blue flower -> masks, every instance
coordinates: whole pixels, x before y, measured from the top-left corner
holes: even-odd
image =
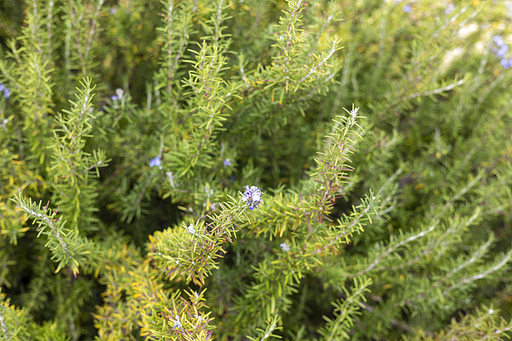
[[[289,252],[290,250],[290,246],[285,242],[281,244],[280,243],[280,247],[284,250],[282,251]]]
[[[173,329],[181,329],[183,328],[181,322],[180,324],[180,319],[178,315],[176,315],[175,320],[173,327]]]
[[[511,65],[511,63],[510,63],[512,60],[502,59],[500,62],[500,64],[505,68],[503,69],[508,69]]]
[[[110,9],[110,13],[113,14],[115,14],[117,11],[117,9],[113,7],[113,8]]]
[[[117,97],[121,99],[123,96],[124,92],[125,91],[119,88],[117,88],[115,92],[116,92]]]
[[[149,166],[151,167],[156,166],[160,167],[161,163],[160,156],[158,156],[150,160]]]
[[[4,98],[7,99],[9,98],[10,94],[10,89],[6,87],[4,90]]]
[[[504,42],[501,36],[495,36],[494,35],[493,40],[496,44],[498,47],[502,47],[504,44]]]
[[[112,102],[113,101],[115,101],[119,98],[115,95],[111,97]]]
[[[229,158],[225,159],[223,162],[224,166],[230,166],[232,165],[231,162]]]
[[[408,13],[412,12],[412,8],[411,5],[404,5],[403,7],[403,11],[404,13]]]
[[[455,8],[455,6],[451,3],[450,2],[444,12],[446,14],[451,14]]]
[[[507,45],[502,45],[496,53],[496,56],[499,58],[504,58],[506,55],[509,49]]]
[[[0,83],[0,92],[4,90],[5,86],[3,83]]]
[[[196,230],[194,228],[193,224],[190,224],[187,228],[187,232],[194,235],[195,233],[196,235]]]
[[[252,210],[262,203],[261,194],[262,196],[262,190],[256,186],[245,186],[245,191],[242,199],[245,203],[249,205],[250,210]]]

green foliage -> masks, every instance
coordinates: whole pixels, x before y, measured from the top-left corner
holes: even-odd
[[[7,340],[402,340],[501,339],[512,336],[511,238],[512,180],[511,100],[507,94],[512,78],[497,50],[497,35],[510,45],[510,15],[504,1],[409,2],[405,1],[204,0],[147,2],[142,0],[26,1],[23,13],[13,0],[0,1],[0,156],[4,166],[0,170],[0,336]]]

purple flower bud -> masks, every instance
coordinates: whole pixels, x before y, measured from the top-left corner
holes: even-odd
[[[224,166],[230,166],[232,165],[231,162],[229,158],[225,159],[223,162]]]
[[[242,199],[245,203],[249,205],[250,210],[252,210],[262,203],[261,194],[262,196],[262,190],[256,186],[245,186],[245,191]]]
[[[0,83],[0,91],[3,91],[5,87],[6,86],[2,83]]]
[[[503,69],[508,69],[510,66],[510,61],[506,59],[502,59],[500,62],[500,64],[505,68]]]
[[[6,87],[4,90],[4,98],[7,99],[10,97],[10,89]]]
[[[156,166],[159,167],[161,166],[161,163],[160,156],[158,156],[150,160],[149,166],[152,167]]]
[[[408,13],[412,12],[412,8],[411,5],[404,5],[403,7],[403,11],[404,13]]]
[[[111,97],[112,102],[113,101],[115,101],[119,98],[115,95]]]

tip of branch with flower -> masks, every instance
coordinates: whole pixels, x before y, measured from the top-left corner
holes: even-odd
[[[262,194],[262,190],[259,187],[255,186],[245,186],[245,191],[243,195],[242,200],[243,201],[248,205],[250,210],[254,210],[257,207],[263,202],[261,198]]]

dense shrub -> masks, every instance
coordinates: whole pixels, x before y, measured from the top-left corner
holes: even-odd
[[[453,340],[500,339],[512,335],[511,260],[512,152],[510,27],[512,4],[502,1],[317,0],[192,0],[188,1],[80,0],[1,0],[0,5],[0,151],[2,159],[0,197],[0,335],[7,340],[265,340],[279,337],[285,340]]]

